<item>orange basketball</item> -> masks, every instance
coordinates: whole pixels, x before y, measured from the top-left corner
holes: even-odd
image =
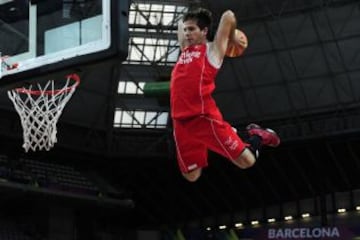
[[[237,57],[241,56],[247,47],[248,45],[248,40],[245,34],[240,30],[236,29],[234,35],[234,40],[229,42],[229,44],[226,52],[226,56],[229,57]]]
[[[226,56],[229,57],[238,57],[242,55],[245,49],[240,45],[231,43],[228,47],[226,52]]]

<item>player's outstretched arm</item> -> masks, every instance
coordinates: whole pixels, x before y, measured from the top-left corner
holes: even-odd
[[[178,24],[178,28],[177,33],[178,41],[181,51],[185,46],[185,37],[184,28],[184,24],[182,20],[179,20]]]
[[[214,38],[214,40],[212,44],[212,49],[214,54],[220,59],[224,58],[228,46],[228,42],[232,40],[234,36],[234,32],[236,28],[236,18],[234,14],[231,10],[226,10],[222,15],[216,32]]]

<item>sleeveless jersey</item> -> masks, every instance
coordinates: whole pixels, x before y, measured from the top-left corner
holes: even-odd
[[[175,119],[182,119],[200,115],[206,115],[211,114],[219,115],[220,113],[214,100],[211,95],[215,88],[215,79],[219,69],[210,63],[207,53],[208,44],[202,44],[200,45],[194,45],[184,48],[171,74],[170,93],[171,116]]]

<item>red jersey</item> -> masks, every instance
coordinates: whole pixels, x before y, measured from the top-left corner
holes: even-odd
[[[220,66],[217,67],[209,61],[208,52],[207,50],[208,46],[207,44],[203,44],[199,45],[194,45],[184,48],[172,72],[170,88],[170,94],[171,116],[175,119],[183,119],[198,115],[216,114],[216,115],[220,114],[215,102],[211,95],[215,88],[215,79]]]

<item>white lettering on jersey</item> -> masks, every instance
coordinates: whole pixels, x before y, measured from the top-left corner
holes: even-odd
[[[229,136],[225,142],[224,141],[225,147],[226,145],[229,149],[234,151],[237,147],[238,147],[239,143],[238,141]]]
[[[179,59],[178,63],[181,64],[188,64],[192,62],[193,60],[193,58],[199,58],[201,54],[201,52],[199,51],[191,51],[187,50],[183,52],[182,52]]]

